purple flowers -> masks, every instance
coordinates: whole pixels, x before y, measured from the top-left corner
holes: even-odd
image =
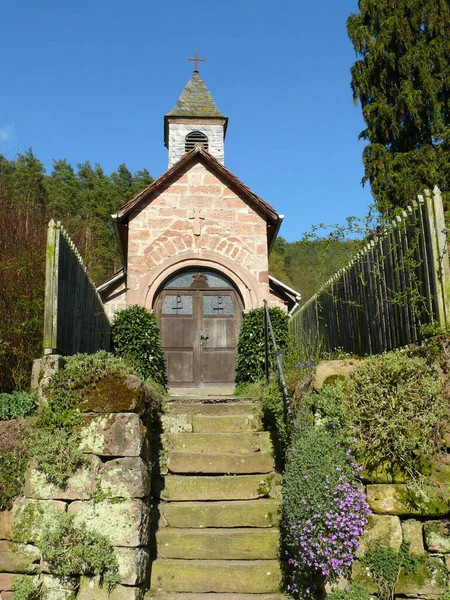
[[[335,582],[341,575],[347,576],[354,561],[354,555],[359,545],[359,540],[367,523],[370,512],[366,494],[358,484],[357,479],[360,468],[345,449],[339,449],[335,457],[340,457],[341,463],[330,461],[328,468],[319,475],[313,462],[309,467],[304,466],[309,472],[309,476],[302,474],[300,487],[301,493],[295,512],[297,516],[295,522],[289,521],[285,512],[283,522],[284,539],[286,550],[286,558],[290,567],[289,593],[294,596],[305,598],[314,596],[321,581]]]
[[[302,369],[309,368],[313,366],[313,362],[311,361],[306,361],[305,363],[299,362],[296,364],[296,368],[300,368]]]

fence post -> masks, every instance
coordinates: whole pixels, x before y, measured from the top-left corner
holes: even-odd
[[[450,269],[448,257],[447,234],[441,193],[439,188],[436,185],[432,194],[429,190],[425,190],[425,194],[427,206],[427,213],[431,236],[431,241],[433,253],[433,273],[436,279],[437,296],[436,300],[437,312],[436,318],[440,327],[445,328],[450,324]]]
[[[44,340],[43,342],[45,355],[52,354],[57,351],[57,319],[58,297],[58,271],[59,249],[59,228],[52,218],[48,225],[46,251],[46,267],[45,290],[44,327]]]

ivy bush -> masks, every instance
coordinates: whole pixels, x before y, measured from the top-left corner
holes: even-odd
[[[105,584],[109,592],[120,582],[118,563],[109,539],[105,536],[88,530],[85,524],[75,525],[74,520],[74,515],[55,511],[51,523],[41,536],[37,544],[42,554],[43,559],[50,565],[52,573],[56,575],[100,575],[101,584]]]
[[[9,420],[19,418],[23,418],[32,414],[36,409],[38,400],[26,392],[15,391],[10,394],[8,393],[0,393],[0,420]]]
[[[144,379],[149,379],[165,387],[167,379],[159,328],[155,315],[143,307],[135,305],[119,311],[115,315],[112,325],[112,337],[115,350],[117,355],[130,361],[137,369]]]
[[[253,382],[264,377],[265,369],[264,312],[264,307],[251,310],[243,316],[238,342],[237,365],[237,374],[236,383]],[[269,312],[272,322],[275,338],[279,349],[283,352],[287,349],[289,340],[288,324],[289,318],[286,312],[277,307],[270,307]],[[269,347],[270,371],[276,371],[276,360],[272,343],[270,341]]]
[[[440,382],[434,370],[423,358],[410,356],[405,352],[398,351],[368,358],[358,368],[350,379],[347,392],[344,396],[352,436],[356,438],[363,450],[366,464],[370,467],[383,464],[391,468],[398,467],[414,479],[420,473],[421,465],[435,457],[440,446],[439,425],[445,413],[440,390]]]
[[[283,537],[289,566],[288,592],[295,597],[315,596],[323,589],[325,582],[332,583],[339,577],[348,575],[370,511],[358,477],[360,467],[351,456],[351,450],[339,444],[335,436],[323,425],[311,426],[301,414],[297,420],[283,483],[282,520]]]

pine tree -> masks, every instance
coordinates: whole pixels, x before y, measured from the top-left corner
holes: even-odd
[[[442,190],[447,211],[450,207],[450,0],[359,0],[359,14],[352,14],[347,21],[347,30],[358,57],[351,71],[354,100],[360,102],[367,127],[361,133],[359,137],[369,142],[362,153],[365,170],[363,184],[369,181],[378,209],[386,216],[392,216],[395,211],[408,205],[424,187],[432,188],[437,184]]]

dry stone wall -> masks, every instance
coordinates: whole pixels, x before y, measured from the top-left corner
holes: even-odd
[[[67,481],[67,486],[63,489],[47,482],[43,474],[31,463],[27,469],[23,496],[16,499],[11,510],[0,512],[0,600],[10,600],[13,596],[12,585],[16,576],[23,575],[33,577],[42,582],[47,591],[46,600],[69,600],[77,589],[76,600],[137,600],[142,598],[149,567],[149,539],[150,513],[149,509],[150,479],[147,466],[150,461],[149,444],[143,406],[129,395],[130,402],[117,402],[119,412],[114,412],[114,407],[101,402],[88,407],[89,412],[83,412],[80,432],[81,446],[89,462]],[[101,587],[98,580],[84,577],[56,577],[42,558],[36,543],[43,530],[50,524],[56,510],[75,515],[75,524],[85,523],[88,529],[106,536],[110,540],[119,564],[120,583],[109,596],[106,587]],[[129,376],[128,387],[133,388],[136,382]]]

